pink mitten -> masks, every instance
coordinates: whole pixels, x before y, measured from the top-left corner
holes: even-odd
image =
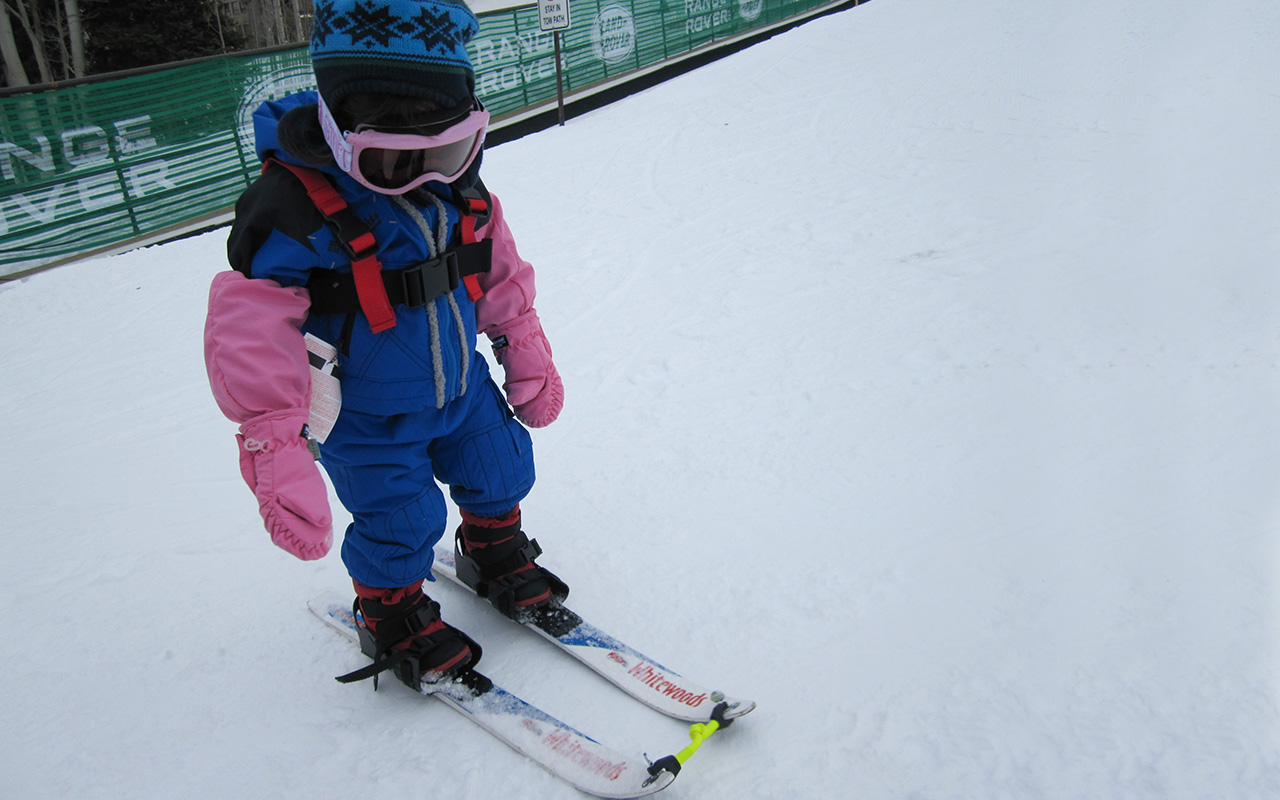
[[[332,519],[325,485],[301,432],[309,417],[306,409],[267,413],[242,424],[237,439],[241,447],[240,462],[241,473],[258,500],[261,515],[273,543],[304,561],[322,558],[332,547]]]
[[[494,342],[495,355],[505,371],[504,391],[518,418],[528,426],[538,428],[548,425],[556,419],[563,406],[563,385],[552,360],[552,352],[535,310],[531,309],[514,319],[496,327],[490,335]]]

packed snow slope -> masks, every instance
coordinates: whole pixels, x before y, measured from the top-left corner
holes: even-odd
[[[541,477],[524,515],[583,614],[687,675],[759,701],[756,712],[708,742],[664,796],[686,798],[1259,799],[1280,797],[1280,311],[1280,6],[1268,0],[1172,3],[1161,0],[878,0],[809,24],[617,104],[490,151],[484,169],[539,277],[539,304],[568,392],[563,417],[535,435]],[[0,473],[0,602],[5,634],[0,663],[0,794],[7,798],[573,798],[579,795],[444,707],[390,684],[380,692],[333,681],[363,658],[305,611],[310,595],[350,585],[338,557],[302,564],[271,546],[237,470],[233,426],[219,415],[206,386],[200,344],[207,284],[223,264],[224,231],[58,269],[0,287],[0,406],[6,424]],[[619,748],[661,756],[688,742],[684,726],[644,709],[461,591],[434,584],[448,618],[486,645],[485,670],[513,690]]]

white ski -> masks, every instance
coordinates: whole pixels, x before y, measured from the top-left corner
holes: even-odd
[[[569,631],[560,632],[564,625],[544,625],[537,619],[520,623],[546,638],[630,695],[658,711],[674,718],[691,722],[709,722],[719,706],[724,706],[722,718],[730,721],[755,709],[755,702],[730,697],[719,691],[705,688],[637,651],[584,620],[565,606],[569,617],[578,623]],[[433,571],[467,589],[471,589],[457,577],[454,553],[443,547],[436,547]]]
[[[660,791],[672,782],[675,776],[669,770],[650,776],[648,759],[625,755],[605,746],[501,688],[476,673],[485,689],[479,692],[461,682],[449,682],[439,685],[423,685],[421,692],[446,704],[508,745],[546,769],[558,778],[589,794],[603,798],[638,798]],[[354,642],[359,641],[350,601],[332,592],[308,602],[308,606],[319,618]]]

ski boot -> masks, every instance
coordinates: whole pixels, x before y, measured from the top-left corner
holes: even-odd
[[[338,678],[339,682],[348,683],[373,677],[376,691],[380,673],[389,671],[411,688],[421,691],[423,685],[452,680],[466,682],[469,676],[476,676],[472,669],[479,660],[482,650],[474,640],[441,620],[439,604],[422,593],[422,581],[397,589],[372,588],[353,581],[357,594],[353,607],[362,652],[374,660],[373,664]]]
[[[569,593],[567,585],[554,574],[533,562],[543,552],[535,540],[529,540],[522,529],[519,506],[500,518],[484,518],[462,510],[463,523],[458,529],[455,542],[455,557],[459,579],[492,604],[502,614],[518,622],[533,624],[554,636],[561,636],[580,624],[581,619],[561,605]]]

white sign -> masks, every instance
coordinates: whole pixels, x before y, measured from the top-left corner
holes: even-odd
[[[569,0],[538,0],[540,30],[545,32],[568,29],[570,25]]]
[[[597,58],[608,63],[619,63],[627,59],[635,49],[636,35],[634,19],[630,11],[618,5],[611,5],[601,10],[597,17],[591,33],[593,51]]]

